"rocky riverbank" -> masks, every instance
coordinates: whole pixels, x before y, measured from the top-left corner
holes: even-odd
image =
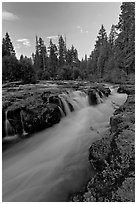
[[[88,96],[89,104],[91,105],[95,105],[102,101],[102,97],[107,97],[110,93],[110,89],[105,87],[105,86],[94,83],[84,82],[63,82],[59,81],[55,82],[48,82],[44,81],[37,84],[31,84],[23,85],[18,83],[9,83],[3,85],[2,102],[2,128],[3,146],[3,150],[13,143],[29,136],[39,131],[43,130],[56,124],[60,122],[61,118],[67,115],[68,111],[73,112],[76,106],[78,106],[80,95]],[[77,94],[74,92],[77,91]]]
[[[113,115],[110,119],[110,130],[106,134],[101,137],[103,138],[97,141],[92,144],[89,150],[89,161],[91,165],[97,172],[93,178],[89,181],[86,187],[81,190],[81,192],[77,193],[70,198],[70,201],[79,202],[134,202],[135,200],[135,87],[132,85],[121,85],[117,92],[122,93],[127,93],[128,95],[127,102],[115,111]]]

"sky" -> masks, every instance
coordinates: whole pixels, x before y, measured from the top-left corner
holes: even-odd
[[[119,19],[120,10],[121,2],[2,2],[2,37],[4,37],[6,32],[8,32],[10,36],[12,42],[15,49],[17,58],[19,58],[21,54],[31,57],[32,53],[35,53],[35,36],[42,37],[45,43],[46,47],[48,47],[50,38],[52,38],[53,42],[57,44],[58,42],[58,35],[66,35],[66,39],[67,47],[70,48],[72,44],[78,51],[79,60],[86,55],[89,56],[94,47],[97,36],[102,24],[103,24],[108,35],[112,24],[117,24]]]

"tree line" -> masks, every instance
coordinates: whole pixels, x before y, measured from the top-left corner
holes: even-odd
[[[58,44],[53,43],[52,39],[50,39],[49,46],[46,46],[43,39],[36,36],[36,46],[35,53],[33,53],[31,58],[21,55],[19,61],[16,57],[15,51],[8,32],[5,36],[2,41],[2,76],[3,82],[8,81],[13,81],[22,80],[23,83],[34,83],[38,80],[46,80],[50,79],[55,80],[74,80],[78,79],[87,80],[101,80],[113,82],[122,81],[133,75],[134,77],[135,69],[135,2],[124,2],[121,6],[121,13],[119,16],[119,21],[117,25],[112,25],[110,32],[108,36],[105,29],[102,24],[98,33],[94,48],[89,57],[86,54],[83,60],[79,60],[78,55],[78,51],[72,44],[71,48],[67,48],[66,42],[66,38],[62,35],[58,36]]]
[[[80,76],[79,64],[80,62],[78,58],[78,53],[76,49],[73,45],[72,45],[70,49],[67,48],[66,43],[66,41],[61,34],[59,37],[58,35],[58,45],[54,44],[51,38],[49,44],[48,48],[44,43],[44,41],[40,36],[39,39],[36,35],[36,52],[32,54],[33,61],[35,70],[39,79],[63,79],[67,80],[79,78],[77,77]]]
[[[106,31],[103,25],[102,25],[97,37],[97,41],[96,41],[94,50],[92,51],[90,56],[88,60],[85,60],[86,65],[88,72],[88,74],[95,78],[102,78],[103,80],[110,81],[116,81],[116,79],[119,81],[124,80],[130,76],[131,75],[135,73],[135,3],[133,2],[124,3],[121,4],[121,13],[119,17],[119,21],[117,25],[112,25],[109,35],[110,36],[107,36]]]

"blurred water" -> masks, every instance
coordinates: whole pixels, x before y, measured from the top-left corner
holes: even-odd
[[[110,117],[114,111],[115,108],[124,103],[127,97],[125,94],[119,94],[114,90],[112,88],[112,94],[102,103],[96,106],[86,106],[79,110],[70,114],[62,119],[60,123],[48,129],[36,134],[31,138],[25,140],[21,143],[17,144],[3,153],[3,171],[2,176],[3,192],[3,201],[7,201],[14,202],[12,201],[25,202],[30,201],[34,202],[45,201],[45,202],[50,201],[55,202],[60,201],[67,201],[69,194],[79,190],[84,181],[86,181],[89,177],[89,172],[87,167],[89,167],[88,158],[88,149],[92,143],[100,137],[99,135],[108,128]],[[92,169],[90,169],[90,173],[92,174]]]

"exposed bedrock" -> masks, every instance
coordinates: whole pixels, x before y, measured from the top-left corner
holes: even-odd
[[[89,160],[92,166],[96,169],[97,173],[88,183],[84,190],[79,193],[76,193],[71,199],[72,201],[99,202],[131,202],[135,201],[135,137],[135,95],[134,86],[120,86],[117,92],[124,93],[128,93],[128,97],[126,102],[120,108],[115,111],[113,116],[110,119],[110,131],[103,135],[102,139],[97,141],[92,144],[89,150]]]
[[[135,94],[135,90],[134,85],[121,85],[118,89],[118,91],[117,89],[118,93],[125,93],[131,95]]]
[[[111,94],[111,90],[110,89],[100,85],[98,85],[98,86],[90,88],[88,91],[88,97],[90,106],[91,105],[95,105],[99,103],[100,103],[102,97],[103,98],[104,96],[107,97]]]
[[[4,89],[2,109],[2,134],[3,138],[6,136],[12,136],[17,135],[21,137],[22,136],[40,131],[60,122],[61,118],[67,115],[68,113],[73,111],[81,105],[80,101],[82,96],[84,99],[87,93],[90,106],[91,105],[95,105],[103,101],[103,97],[107,96],[111,93],[109,89],[102,86],[93,85],[87,88],[82,87],[82,91],[75,91],[75,89],[52,88],[38,87],[36,88],[32,86],[28,86],[12,87]]]
[[[23,119],[24,128],[27,133],[31,133],[39,131],[52,126],[52,125],[57,123],[59,122],[61,118],[61,114],[59,108],[56,104],[46,104],[46,106],[38,109],[39,108],[34,108],[30,110],[26,110],[28,109],[22,111]]]
[[[14,134],[22,134],[23,130],[24,129],[28,134],[36,132],[51,126],[59,122],[61,118],[61,114],[58,105],[51,103],[42,103],[42,101],[36,99],[32,97],[33,98],[28,98],[29,102],[27,100],[21,102],[25,104],[23,105],[20,103],[14,103],[4,112],[3,110],[3,127],[5,130],[6,116],[8,121],[13,128],[14,130]],[[5,133],[3,129],[3,133],[5,136]]]

